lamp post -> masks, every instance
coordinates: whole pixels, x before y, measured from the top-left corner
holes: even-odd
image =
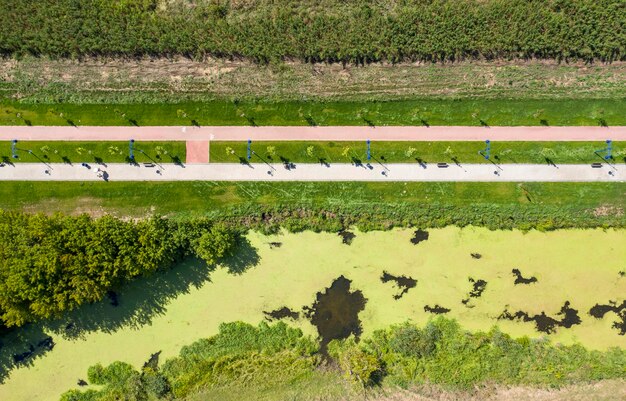
[[[133,139],[132,138],[129,142],[129,158],[132,163],[135,160],[134,155],[134,144],[135,140]]]
[[[608,160],[612,158],[612,140],[606,140],[607,147],[606,149],[607,155],[603,158],[606,160]]]
[[[491,144],[490,140],[485,140],[486,148],[483,150],[478,151],[478,153],[482,155],[486,160],[489,160],[490,158]]]
[[[247,159],[250,160],[251,158],[251,142],[253,142],[249,139],[248,138],[247,145]]]
[[[16,146],[18,141],[15,139],[13,140],[12,140],[11,144],[12,158],[17,159],[18,157],[17,153],[17,149]]]
[[[367,144],[367,157],[368,163],[371,159],[370,144],[371,142],[368,138],[366,142]]]

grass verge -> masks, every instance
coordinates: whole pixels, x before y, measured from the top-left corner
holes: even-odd
[[[216,217],[239,216],[263,224],[279,224],[282,218],[298,221],[299,210],[311,210],[337,213],[363,220],[371,219],[382,225],[406,224],[410,222],[439,226],[449,224],[513,227],[523,223],[545,221],[564,226],[601,226],[605,224],[616,226],[626,225],[624,214],[626,194],[626,183],[374,183],[322,182],[300,183],[156,182],[144,183],[122,182],[0,182],[0,208],[33,212],[89,213],[93,215],[112,213],[120,216],[139,217],[154,213],[164,214],[174,218],[185,218],[203,215]],[[277,216],[275,222],[262,213],[270,211]],[[307,223],[300,219],[300,224]]]
[[[289,125],[343,125],[372,126],[397,125],[530,126],[546,125],[563,126],[613,126],[626,125],[626,99],[616,99],[463,99],[405,100],[387,101],[258,101],[218,100],[202,102],[142,104],[138,103],[120,104],[28,104],[4,101],[0,105],[0,125],[94,125],[115,126],[132,125],[145,126],[168,125],[235,125],[239,126],[274,125],[282,126]]]
[[[252,143],[252,149],[255,153],[252,162],[266,162],[339,163],[353,162],[357,160],[365,162],[367,158],[367,146],[365,142],[311,142],[297,141],[267,142],[261,141]],[[414,162],[423,163],[434,162],[489,163],[478,151],[485,151],[485,142],[377,142],[371,142],[370,149],[372,162],[390,163],[405,162]],[[606,147],[603,142],[491,142],[491,160],[498,163],[589,163],[602,161],[604,154],[595,152]],[[238,162],[241,157],[246,157],[246,142],[223,142],[211,142],[210,151],[210,162]],[[626,163],[626,142],[613,142],[614,161]]]
[[[129,142],[114,142],[102,141],[82,142],[50,141],[19,141],[16,145],[16,154],[18,158],[12,158],[11,142],[0,142],[0,158],[6,163],[35,163],[39,162],[54,163],[113,163],[128,162],[130,153]],[[136,141],[133,146],[135,161],[139,163],[148,162],[180,163],[185,161],[186,153],[186,142],[147,142]]]

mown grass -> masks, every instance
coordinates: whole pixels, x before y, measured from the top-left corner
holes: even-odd
[[[28,104],[4,101],[0,106],[0,125],[93,125],[116,126],[133,125],[146,126],[169,125],[215,125],[258,126],[279,125],[321,126],[336,125],[378,126],[393,125],[534,126],[544,125],[563,126],[589,125],[594,126],[609,126],[626,125],[626,99],[563,99],[559,100],[531,99],[466,99],[462,100],[448,99],[422,100],[416,99],[380,102],[372,101],[258,101],[219,100],[191,103],[178,103],[84,104]]]
[[[7,163],[35,163],[39,162],[54,163],[116,163],[130,161],[130,142],[121,142],[95,141],[87,142],[47,141],[17,141],[16,146],[17,159],[12,157],[12,143],[4,140],[0,145],[0,158]],[[186,147],[185,142],[179,141],[160,142],[142,141],[137,141],[133,144],[135,161],[139,163],[146,162],[180,163],[185,161],[186,153]]]
[[[363,162],[367,161],[367,144],[363,142],[315,142],[293,141],[272,142],[261,141],[252,143],[251,150],[255,153],[250,162],[283,162],[288,161],[306,163],[345,163],[359,160]],[[601,161],[605,153],[596,151],[606,149],[605,142],[491,142],[491,161],[501,163],[545,163],[549,161],[553,163],[588,163]],[[478,151],[484,151],[486,146],[484,142],[376,142],[370,144],[371,162],[414,162],[425,163],[434,162],[489,163]],[[210,151],[210,162],[237,162],[247,154],[247,145],[244,141],[234,142],[211,142]],[[614,160],[621,163],[626,162],[626,142],[613,142]]]
[[[0,182],[0,208],[50,213],[57,211],[70,213],[85,212],[96,214],[107,212],[125,216],[143,216],[149,213],[158,213],[180,218],[201,215],[225,215],[237,210],[259,210],[264,208],[299,207],[327,209],[349,209],[367,212],[377,207],[391,207],[404,206],[410,209],[450,206],[470,210],[476,205],[488,205],[495,208],[509,206],[526,212],[547,207],[568,207],[578,209],[596,208],[605,205],[621,208],[625,207],[626,183],[364,183],[330,182],[305,183],[287,182],[283,183],[175,182]]]

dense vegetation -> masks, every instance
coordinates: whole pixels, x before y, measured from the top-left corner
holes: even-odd
[[[353,339],[331,342],[329,349],[330,356],[346,378],[358,388],[382,385],[407,387],[426,383],[465,388],[487,383],[553,386],[611,378],[623,378],[626,374],[626,351],[615,348],[605,352],[589,351],[578,345],[570,346],[552,345],[546,340],[532,340],[526,337],[514,339],[495,328],[488,332],[468,333],[454,321],[438,317],[422,328],[406,324],[375,332],[372,337],[357,344]],[[113,399],[126,401],[183,399],[196,393],[218,388],[235,391],[248,387],[256,388],[259,392],[284,383],[294,383],[314,374],[315,370],[327,366],[328,359],[321,356],[318,344],[299,330],[290,328],[282,322],[274,325],[261,324],[257,327],[242,323],[221,324],[220,333],[208,339],[203,339],[183,348],[178,357],[168,360],[160,366],[153,358],[139,370],[124,362],[115,362],[105,367],[99,364],[89,368],[88,374],[89,382],[103,387],[86,391],[70,390],[61,397],[63,401],[100,401]]]
[[[443,0],[383,2],[372,0],[279,1],[257,0],[252,2],[199,0],[189,1],[127,0],[6,0],[0,3],[0,55],[34,54],[61,57],[102,56],[181,55],[199,58],[209,56],[250,58],[260,62],[296,58],[307,61],[336,61],[361,63],[379,60],[399,61],[406,60],[444,61],[471,58],[539,58],[599,60],[608,61],[626,59],[625,42],[626,8],[621,0]]]
[[[107,216],[97,219],[92,219],[85,215],[77,217],[37,215],[0,211],[0,324],[8,327],[21,326],[29,322],[58,316],[83,304],[101,300],[108,290],[139,276],[172,266],[176,261],[186,256],[194,255],[203,259],[210,265],[233,250],[236,235],[222,226],[213,224],[206,220],[178,223],[160,218],[153,218],[134,222],[121,220]]]

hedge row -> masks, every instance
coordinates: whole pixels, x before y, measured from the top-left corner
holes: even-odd
[[[284,0],[255,0],[251,1],[217,0],[166,1],[152,0],[3,0],[0,4],[0,55],[32,54],[59,57],[105,56],[165,56],[182,55],[198,58],[209,56],[226,57],[245,57],[261,62],[292,58],[308,61],[335,61],[361,63],[382,60],[396,61],[405,60],[439,61],[479,58],[534,58],[600,60],[626,60],[626,4],[621,0],[403,0],[399,1],[353,0],[298,1]]]

